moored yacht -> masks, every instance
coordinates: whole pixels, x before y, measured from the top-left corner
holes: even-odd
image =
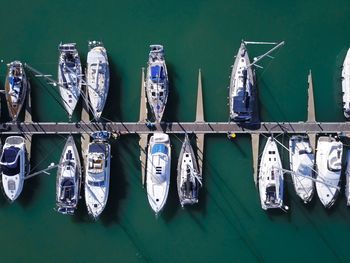
[[[108,199],[109,188],[110,174],[110,169],[111,149],[110,145],[107,141],[110,135],[107,131],[103,131],[101,132],[97,132],[92,134],[93,142],[89,143],[87,151],[86,163],[85,172],[85,199],[87,208],[90,215],[95,219],[101,214],[105,207]]]
[[[78,204],[80,191],[81,179],[82,176],[81,171],[81,167],[79,155],[73,137],[69,136],[63,150],[60,160],[60,165],[57,172],[56,187],[56,201],[57,211],[63,214],[73,215]]]
[[[110,76],[108,59],[106,50],[101,42],[95,41],[90,41],[89,46],[90,52],[89,50],[87,57],[87,63],[86,80],[91,109],[95,119],[97,122],[100,118],[105,105],[109,89]]]
[[[167,101],[168,97],[169,89],[169,85],[167,69],[164,56],[164,50],[162,45],[151,45],[150,47],[151,49],[149,55],[148,65],[145,83],[145,87],[147,98],[148,103],[150,107],[156,122],[161,122]]]
[[[283,195],[284,185],[282,165],[276,142],[273,137],[269,137],[264,148],[260,163],[258,181],[260,198],[262,209],[266,210],[268,209],[279,208],[283,210],[288,210],[288,207],[283,205]]]
[[[316,188],[318,196],[321,202],[326,208],[330,208],[334,203],[336,199],[339,192],[339,186],[341,171],[341,166],[343,146],[342,142],[338,141],[332,137],[322,136],[318,138],[316,158],[317,175]]]
[[[292,136],[289,141],[289,148],[290,168],[292,172],[291,175],[295,190],[297,194],[304,202],[304,203],[308,203],[312,199],[314,192],[313,169],[314,171],[314,155],[310,143],[309,138],[306,136],[296,135],[298,136]]]
[[[350,47],[347,52],[346,56],[343,63],[342,73],[342,83],[343,101],[343,107],[344,115],[346,118],[350,118]]]
[[[252,119],[253,112],[255,104],[255,74],[254,70],[250,64],[250,61],[246,45],[244,41],[242,41],[233,65],[230,79],[229,94],[230,119],[234,121],[244,122],[249,121]]]
[[[21,62],[19,61],[13,61],[7,65],[8,67],[8,71],[5,84],[5,92],[8,109],[10,116],[14,122],[16,121],[24,103],[26,96],[29,83],[26,76],[25,71]]]
[[[180,203],[182,207],[187,204],[191,205],[192,204],[198,203],[198,198],[199,190],[202,184],[202,178],[199,172],[197,161],[188,137],[186,133],[185,138],[182,146],[178,161],[177,172],[177,187]]]
[[[162,210],[166,202],[168,194],[170,181],[171,152],[169,136],[164,133],[156,133],[152,135],[149,141],[147,160],[147,170],[146,174],[147,194],[149,203],[151,207],[157,215],[161,210]]]
[[[80,58],[78,52],[76,48],[76,44],[74,43],[63,44],[61,43],[58,48],[60,53],[59,57],[58,70],[58,83],[61,97],[63,101],[63,106],[65,107],[70,119],[79,99],[81,91],[81,84],[82,86],[81,77],[82,71]]]
[[[2,179],[2,185],[6,196],[11,203],[18,198],[22,191],[25,177],[27,172],[27,158],[24,138],[20,136],[11,136],[7,138],[3,147],[3,151],[0,160]]]

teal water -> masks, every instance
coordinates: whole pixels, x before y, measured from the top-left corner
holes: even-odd
[[[117,121],[134,121],[138,120],[141,68],[146,65],[150,43],[164,44],[171,83],[170,97],[165,119],[170,120],[192,121],[195,116],[195,105],[198,69],[202,68],[205,116],[208,121],[226,121],[228,117],[227,99],[230,69],[241,39],[260,41],[286,41],[286,45],[274,54],[276,59],[262,62],[264,69],[257,71],[262,121],[297,121],[306,119],[307,85],[308,70],[312,69],[314,81],[317,118],[321,121],[344,121],[341,109],[340,67],[350,43],[349,1],[232,1],[86,1],[20,1],[10,4],[3,1],[0,11],[1,25],[0,58],[7,62],[17,59],[28,63],[46,73],[56,76],[58,54],[57,47],[60,42],[76,42],[82,59],[86,60],[88,39],[102,40],[108,51],[112,75],[110,91],[105,118]],[[137,136],[126,136],[112,143],[112,169],[109,201],[106,209],[98,222],[90,221],[82,199],[77,214],[71,218],[55,213],[55,171],[48,176],[43,175],[26,182],[24,190],[18,201],[11,205],[0,197],[0,241],[1,261],[28,262],[41,261],[64,262],[253,262],[257,261],[274,262],[283,260],[287,262],[306,261],[349,261],[348,246],[348,235],[350,228],[350,212],[346,207],[342,193],[333,209],[325,211],[317,198],[306,208],[295,195],[291,183],[287,180],[286,200],[291,209],[290,213],[262,212],[252,176],[252,156],[249,136],[238,136],[234,142],[228,141],[225,136],[206,136],[204,174],[204,187],[201,192],[199,205],[183,210],[179,207],[175,182],[175,167],[181,144],[177,137],[172,136],[173,172],[168,202],[162,215],[156,220],[148,204],[145,191],[141,186],[138,141]],[[59,97],[54,88],[37,79],[31,78],[34,119],[40,121],[67,121],[66,113],[56,101]],[[35,136],[32,166],[36,171],[58,160],[65,141],[63,136]],[[267,49],[261,46],[248,48],[252,57],[259,55]],[[1,89],[5,80],[5,62],[0,67]],[[73,120],[80,119],[77,113]],[[284,154],[284,163],[289,162]],[[286,142],[288,138],[279,137]]]

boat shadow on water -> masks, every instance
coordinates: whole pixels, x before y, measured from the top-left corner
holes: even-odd
[[[160,214],[159,216],[161,217],[167,222],[171,221],[179,210],[181,206],[180,205],[179,199],[177,191],[177,167],[178,155],[179,155],[177,150],[179,147],[179,142],[174,140],[174,138],[170,138],[172,139],[171,144],[171,167],[170,182],[168,196],[163,210]]]
[[[120,98],[122,98],[122,88],[123,84],[121,75],[119,73],[118,68],[114,62],[110,59],[109,58],[110,80],[110,85],[106,102],[101,118],[103,119],[104,118],[108,120],[119,121],[123,120],[122,119],[122,111]]]
[[[178,116],[179,94],[177,89],[175,86],[175,81],[178,77],[178,76],[175,71],[173,66],[171,63],[167,62],[167,66],[169,83],[169,93],[167,102],[164,113],[163,120],[167,121],[168,119],[174,122],[179,121]]]
[[[43,175],[38,175],[40,176],[35,176],[29,179],[24,181],[23,189],[21,194],[19,197],[18,201],[20,205],[26,208],[30,206],[33,202],[37,193],[38,193],[38,189],[40,188],[42,179],[40,177]],[[33,151],[33,148],[32,150],[31,159],[29,160],[31,165],[31,169],[33,169],[35,165],[35,164],[39,163],[43,156],[39,157],[38,155],[42,151]],[[35,138],[33,135],[32,140],[32,145],[35,145]],[[50,139],[47,136],[46,139]],[[53,174],[54,172],[50,173]]]

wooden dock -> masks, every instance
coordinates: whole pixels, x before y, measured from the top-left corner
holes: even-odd
[[[198,79],[197,95],[196,114],[196,118],[195,123],[204,123],[204,112],[203,101],[202,86],[202,82],[201,71],[199,68]],[[201,176],[202,175],[203,175],[202,171],[203,171],[204,148],[204,133],[196,133],[197,154],[198,164]]]
[[[146,166],[147,154],[148,134],[139,134],[140,138],[139,142],[140,152],[141,172],[141,177],[142,185],[144,188],[145,184]],[[144,68],[142,68],[141,79],[141,87],[140,104],[139,123],[145,122],[147,118],[147,102],[145,94],[144,77]]]
[[[159,124],[155,124],[152,129],[148,128],[146,122],[114,122],[98,123],[78,122],[74,123],[64,122],[36,122],[28,123],[23,122],[19,123],[3,123],[0,129],[0,134],[30,134],[34,135],[39,134],[89,134],[96,131],[106,130],[111,132],[115,131],[119,131],[123,136],[129,134],[151,134],[155,132],[163,132],[171,134],[199,133],[206,134],[223,134],[227,135],[227,132],[239,134],[294,134],[321,133],[325,134],[344,133],[350,133],[350,122],[317,122],[313,123],[305,122],[263,122],[255,124],[258,127],[243,127],[236,123],[222,122],[205,122],[201,123],[191,122],[163,122]]]
[[[308,76],[308,110],[307,114],[308,114],[307,118],[307,122],[314,123],[316,122],[316,118],[314,100],[313,85],[312,74],[310,69]],[[312,132],[313,131],[309,131],[307,132],[310,140],[311,147],[315,150],[316,150],[316,133]]]
[[[31,96],[31,86],[29,80],[28,82],[28,86],[26,98],[25,111],[25,117],[24,122],[28,124],[31,123],[32,123],[32,115]],[[31,158],[31,154],[32,138],[32,134],[28,133],[29,134],[25,134],[25,144],[27,155],[28,160],[32,159]]]
[[[81,122],[86,124],[90,123],[89,109],[88,104],[88,94],[87,87],[83,85],[82,92],[84,95],[82,99],[83,99],[82,105]],[[87,152],[88,146],[90,142],[90,134],[88,133],[81,133],[81,149],[83,160],[83,165],[84,169],[85,169],[87,162],[86,158],[87,156]]]
[[[253,177],[255,185],[257,186],[258,181],[259,163],[259,141],[260,135],[258,134],[253,134],[255,133],[251,134],[252,151],[253,161]]]

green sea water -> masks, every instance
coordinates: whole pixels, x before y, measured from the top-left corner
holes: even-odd
[[[268,41],[286,41],[285,45],[274,54],[275,59],[265,59],[261,64],[265,68],[257,70],[261,120],[267,121],[297,121],[306,119],[307,87],[307,75],[310,68],[313,72],[316,112],[318,121],[344,121],[341,108],[341,96],[340,67],[350,43],[350,4],[349,0],[325,1],[220,1],[156,1],[152,0],[116,1],[107,0],[95,1],[20,1],[13,2],[1,1],[0,16],[0,58],[5,62],[0,64],[1,90],[5,79],[6,63],[16,59],[26,62],[46,74],[57,76],[58,44],[62,42],[76,42],[83,63],[87,62],[87,40],[101,40],[107,49],[111,68],[111,85],[104,118],[115,121],[138,121],[141,69],[146,66],[150,44],[164,44],[171,86],[165,119],[175,121],[194,121],[198,69],[202,68],[205,117],[208,121],[228,121],[227,99],[230,69],[241,40]],[[176,188],[175,172],[182,136],[172,136],[172,176],[168,201],[162,214],[157,220],[148,204],[145,190],[141,187],[138,136],[125,136],[112,143],[112,163],[110,193],[107,206],[99,221],[94,222],[88,218],[83,198],[75,217],[62,216],[55,211],[55,172],[26,181],[22,195],[14,204],[8,204],[5,198],[0,197],[0,262],[7,262],[279,262],[299,262],[314,261],[323,262],[350,261],[348,250],[348,239],[350,231],[350,211],[346,208],[343,191],[332,210],[325,210],[316,197],[310,205],[304,206],[296,196],[289,179],[286,184],[286,202],[290,207],[290,213],[265,212],[261,209],[258,194],[253,182],[252,155],[249,136],[240,135],[232,142],[222,135],[207,135],[205,143],[204,184],[198,206],[180,209]],[[37,121],[67,121],[67,116],[59,102],[58,91],[30,74],[32,86],[33,119]],[[31,165],[35,171],[44,168],[52,162],[58,162],[65,140],[65,136],[34,136]],[[250,57],[258,56],[267,50],[262,46],[249,46]],[[79,120],[79,107],[73,120]],[[287,154],[283,154],[284,164],[288,163]],[[2,98],[3,115],[7,112]],[[281,141],[287,142],[288,138],[280,136]],[[2,121],[8,120],[7,116],[1,116]]]

